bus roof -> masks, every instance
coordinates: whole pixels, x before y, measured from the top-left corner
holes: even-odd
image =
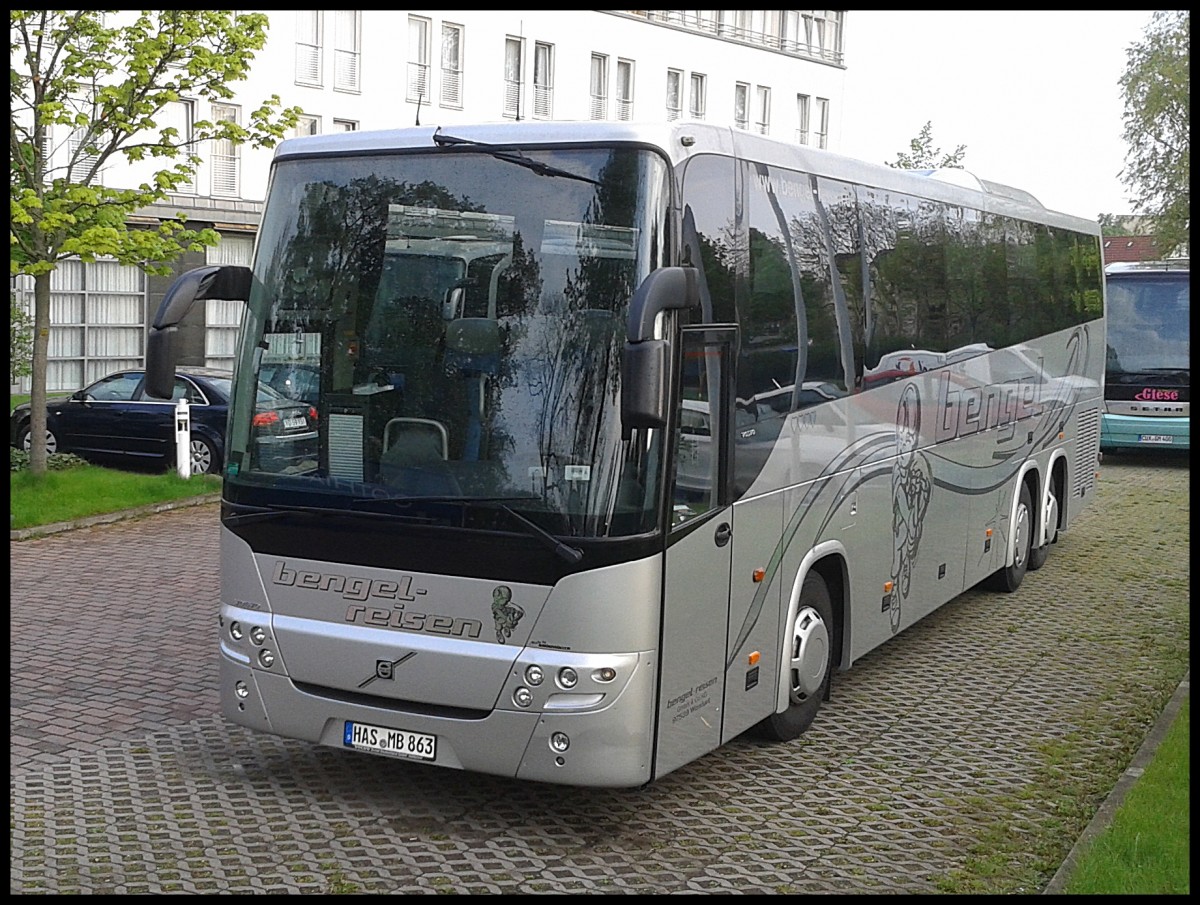
[[[374,154],[402,150],[437,149],[434,136],[439,133],[467,141],[506,149],[618,143],[658,148],[675,166],[698,154],[715,153],[792,169],[888,191],[892,191],[1053,225],[1099,236],[1099,226],[1092,220],[1045,209],[1030,192],[982,179],[963,169],[905,170],[859,160],[829,151],[702,121],[680,120],[671,122],[571,121],[510,121],[442,126],[418,126],[388,130],[341,132],[283,140],[277,147],[273,161],[309,156]]]

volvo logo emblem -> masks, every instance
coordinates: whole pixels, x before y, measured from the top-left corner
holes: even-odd
[[[374,674],[367,678],[358,685],[360,689],[366,687],[377,679],[394,680],[396,666],[397,667],[417,654],[411,650],[398,659],[394,660],[380,659],[376,661]]]

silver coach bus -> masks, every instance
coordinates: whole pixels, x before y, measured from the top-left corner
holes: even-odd
[[[749,731],[787,742],[808,728],[831,689],[831,675],[977,583],[1013,592],[1092,496],[1098,459],[1105,345],[1102,258],[1097,224],[1047,210],[1025,193],[956,172],[906,172],[704,123],[515,123],[317,135],[278,146],[253,267],[202,267],[181,276],[164,299],[147,340],[150,380],[169,396],[175,328],[195,300],[232,297],[246,301],[223,468],[219,689],[225,717],[242,726],[323,745],[514,778],[584,786],[639,787]],[[258,453],[254,401],[261,363],[293,348],[320,374],[316,458],[280,469]]]

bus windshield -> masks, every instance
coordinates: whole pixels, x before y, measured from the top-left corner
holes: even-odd
[[[1190,369],[1189,284],[1187,272],[1109,274],[1107,278],[1108,313],[1107,332],[1107,375],[1109,380],[1141,382],[1158,377],[1187,377]]]
[[[512,149],[458,148],[333,158],[314,156],[277,162],[258,242],[253,285],[239,347],[229,435],[226,499],[257,507],[301,505],[423,520],[427,523],[582,537],[626,535],[653,530],[660,456],[656,440],[636,431],[623,439],[620,415],[620,364],[630,299],[649,271],[663,264],[668,203],[666,163],[648,151],[610,148],[525,152]],[[308,373],[306,398],[316,413],[320,437],[316,459],[279,469],[261,447],[268,438],[253,429],[255,386],[283,371]]]

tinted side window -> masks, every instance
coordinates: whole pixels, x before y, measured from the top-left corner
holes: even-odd
[[[109,376],[92,385],[85,391],[89,399],[99,401],[129,401],[133,399],[134,393],[141,382],[142,377],[141,373],[122,373]]]

